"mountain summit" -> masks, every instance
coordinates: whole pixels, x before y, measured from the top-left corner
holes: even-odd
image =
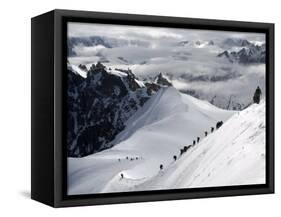
[[[155,78],[154,82],[157,84],[161,85],[162,86],[172,86],[172,83],[167,79],[169,78],[165,77],[162,73],[159,73]]]

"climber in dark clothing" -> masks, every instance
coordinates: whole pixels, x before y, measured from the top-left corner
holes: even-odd
[[[163,165],[161,163],[160,168],[160,170],[163,170]]]
[[[197,137],[197,143],[199,143],[200,139],[200,137]]]
[[[259,104],[261,95],[262,93],[260,87],[258,86],[254,94],[253,98],[253,102],[257,104]]]
[[[184,152],[184,149],[180,149],[180,154],[181,156]]]
[[[205,136],[209,135],[208,134],[207,130],[206,132],[205,130]]]
[[[219,121],[218,123],[217,121],[216,128],[217,129],[218,129],[223,125],[223,121]]]
[[[195,139],[194,141],[193,139],[193,145],[197,144],[196,143]]]
[[[215,131],[214,130],[214,127],[211,127],[211,132]]]

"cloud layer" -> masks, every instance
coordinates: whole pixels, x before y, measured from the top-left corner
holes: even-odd
[[[78,37],[85,38],[94,36],[98,36],[113,44],[112,48],[108,48],[102,45],[90,46],[86,46],[82,44],[78,44],[72,49],[76,52],[76,56],[68,58],[70,63],[75,65],[84,64],[88,66],[99,61],[103,62],[107,67],[115,68],[132,69],[135,74],[141,79],[147,79],[154,76],[160,72],[166,74],[172,81],[175,87],[181,90],[194,90],[202,98],[210,101],[214,96],[225,101],[231,96],[238,98],[241,103],[246,104],[251,100],[251,95],[258,84],[264,92],[265,87],[265,64],[254,64],[246,65],[230,63],[227,59],[217,57],[218,54],[226,49],[224,41],[229,38],[246,40],[256,44],[261,44],[265,43],[265,35],[257,33],[231,32],[225,31],[203,30],[169,28],[149,27],[118,25],[93,24],[85,23],[68,23],[68,37]],[[227,48],[234,50],[241,49],[241,47],[232,46]]]
[[[87,37],[95,35],[117,38],[122,39],[130,39],[128,40],[138,39],[147,40],[151,42],[151,43],[156,42],[156,44],[160,42],[159,40],[164,40],[178,41],[187,39],[190,40],[210,40],[219,41],[226,38],[243,38],[247,39],[251,41],[265,41],[265,34],[253,33],[237,32],[225,31],[203,30],[189,29],[173,28],[151,27],[138,26],[118,25],[91,23],[86,23],[68,22],[68,37]]]

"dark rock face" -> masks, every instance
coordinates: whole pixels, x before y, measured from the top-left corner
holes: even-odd
[[[224,57],[229,58],[229,52],[227,51],[223,51],[225,52],[220,53],[216,56],[221,57],[226,56]]]
[[[87,69],[85,65],[81,64],[80,63],[79,68],[82,70],[87,71]]]
[[[156,76],[155,80],[155,84],[156,83],[162,86],[172,86],[172,84],[168,81],[169,80],[165,78],[162,73],[160,73]]]
[[[161,87],[155,83],[145,83],[145,85],[147,88],[147,94],[150,95],[151,95],[159,90]]]
[[[125,78],[127,83],[128,83],[129,87],[132,91],[135,91],[140,88],[140,85],[136,82],[135,81],[136,77],[132,72],[131,70],[127,70],[126,73],[127,73],[127,77]]]
[[[68,66],[67,107],[68,105],[67,120],[67,144],[69,157],[82,157],[111,147],[115,144],[110,143],[115,137],[119,133],[125,128],[125,123],[150,97],[153,94],[159,90],[160,86],[154,84],[154,91],[151,91],[150,88],[144,85],[141,87],[137,81],[135,76],[129,69],[126,76],[120,76],[116,74],[109,73],[101,63],[97,63],[92,65],[90,69],[87,73],[87,78],[84,78],[74,72],[72,68]],[[80,68],[86,69],[82,65]]]

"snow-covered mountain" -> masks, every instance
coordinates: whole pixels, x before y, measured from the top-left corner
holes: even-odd
[[[179,157],[181,148],[190,145],[199,137],[203,140],[205,131],[210,132],[211,128],[220,120],[225,121],[236,112],[219,109],[208,102],[199,100],[193,97],[179,92],[173,87],[162,87],[144,103],[142,107],[125,122],[125,128],[112,141],[115,145],[111,148],[95,154],[82,158],[68,158],[68,166],[69,194],[77,194],[107,192],[126,191],[135,190],[137,186],[157,176],[159,172],[159,165],[163,164],[165,168],[174,163],[173,155]],[[124,174],[125,180],[120,180],[120,173]]]
[[[110,147],[115,144],[110,143],[115,137],[119,133],[125,128],[125,123],[137,110],[143,106],[145,102],[163,86],[170,86],[169,82],[159,75],[156,82],[148,82],[144,83],[138,80],[136,76],[129,70],[115,69],[108,69],[99,62],[91,65],[89,71],[85,65],[81,65],[77,66],[68,64],[68,82],[67,91],[68,99],[67,103],[68,109],[67,120],[67,138],[68,156],[77,157],[82,157],[102,150]]]
[[[265,103],[264,105],[266,68],[265,61],[266,57],[265,34],[240,32],[168,28],[156,28],[136,26],[113,25],[108,32],[108,25],[98,24],[83,24],[69,22],[68,26],[67,117],[68,177],[68,194],[84,194],[104,192],[115,192],[156,189],[184,188],[241,184],[256,184],[264,182],[265,136]],[[258,105],[252,105],[253,95],[259,85],[262,102]],[[225,122],[219,129],[211,130],[221,121]]]
[[[265,103],[263,100],[260,104],[254,104],[242,111],[235,114],[218,130],[208,136],[200,143],[191,149],[176,162],[170,165],[159,174],[136,187],[136,190],[145,189],[156,189],[188,188],[223,186],[240,185],[262,184],[266,183],[265,176]]]
[[[260,45],[256,45],[246,40],[242,40],[234,41],[229,39],[228,44],[234,44],[239,47],[233,47],[218,54],[217,56],[226,58],[232,63],[250,64],[253,63],[265,63],[266,56],[265,45],[265,44]],[[233,43],[231,43],[229,42],[233,42]],[[238,42],[236,43],[234,43],[234,42]]]
[[[69,195],[81,194],[153,190],[180,188],[188,188],[253,184],[260,184],[265,183],[265,103],[255,104],[240,112],[232,112],[219,109],[208,103],[186,95],[180,94],[174,87],[163,88],[148,100],[144,106],[126,122],[126,128],[116,138],[117,145],[112,148],[84,158],[68,158],[68,166],[68,191]],[[190,145],[197,136],[201,138],[200,142],[188,149],[186,153],[180,156],[180,150],[185,145]],[[224,120],[222,127],[210,134],[210,127],[215,125],[217,120]],[[204,137],[204,131],[208,131],[208,136]],[[163,164],[163,170],[159,169],[159,164]],[[177,160],[173,160],[173,156],[177,156]],[[123,173],[124,179],[120,178]]]
[[[170,39],[164,35],[157,40],[147,40],[141,37],[137,38],[133,37],[114,37],[106,34],[102,36],[78,37],[68,37],[68,49],[69,53],[76,53],[68,56],[69,62],[74,66],[85,65],[89,69],[93,62],[100,62],[108,68],[116,69],[131,69],[140,80],[145,80],[150,83],[153,83],[156,76],[160,73],[175,87],[183,93],[191,94],[199,99],[206,100],[220,108],[234,110],[241,110],[250,104],[253,92],[258,85],[264,93],[265,89],[265,70],[266,48],[264,40],[256,41],[248,37],[226,37],[218,38],[213,36],[195,37],[174,37]]]
[[[68,135],[67,139],[68,143],[68,155],[78,157],[84,156],[106,148],[108,142],[112,140],[124,127],[124,122],[140,107],[141,107],[150,96],[146,88],[140,85],[140,82],[137,82],[133,74],[121,72],[116,73],[111,73],[107,72],[103,65],[99,63],[96,66],[94,63],[88,72],[82,67],[69,66],[68,71]],[[86,75],[85,78],[80,76],[83,71]]]

